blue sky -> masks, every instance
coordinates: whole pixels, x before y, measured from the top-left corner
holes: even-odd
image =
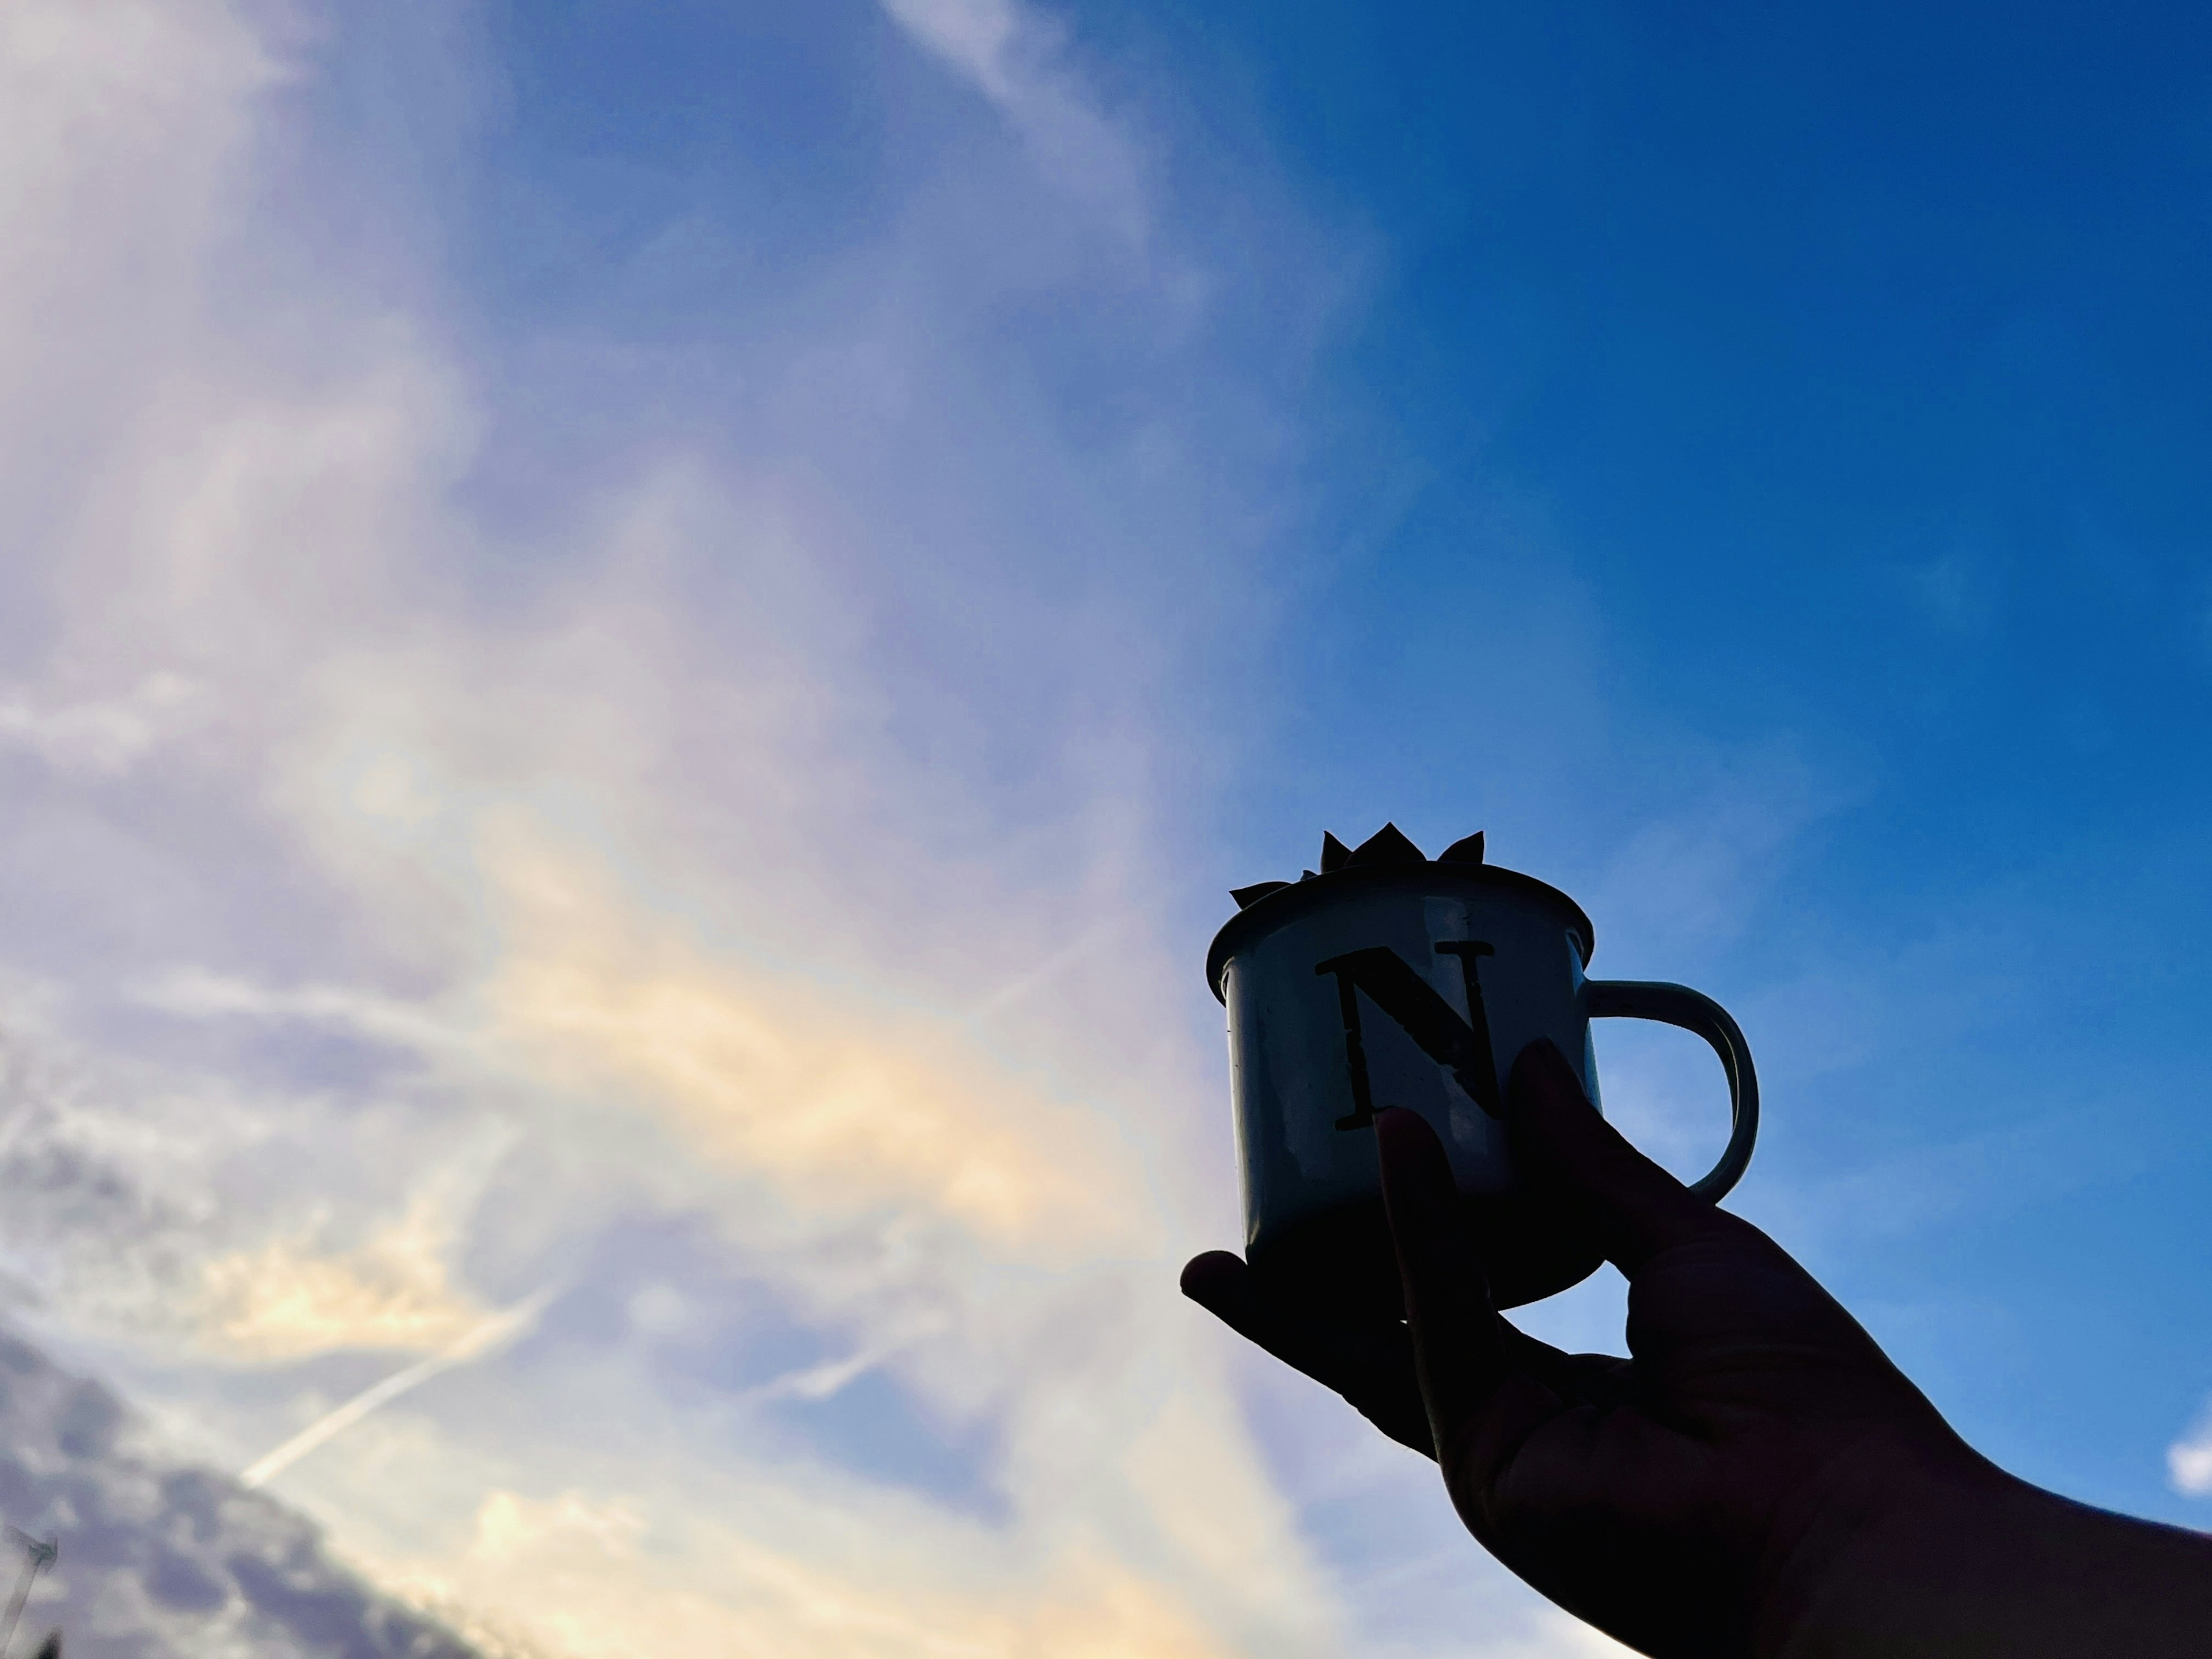
[[[1693,982],[1737,1013],[1760,1064],[1768,1127],[1736,1203],[1813,1265],[1992,1456],[2076,1496],[2203,1526],[2212,1497],[2212,1304],[2199,1237],[2212,1164],[2197,1060],[2212,672],[2208,26],[2174,9],[1725,12],[915,1],[417,7],[212,0],[31,0],[0,40],[0,73],[34,137],[0,165],[16,231],[0,288],[0,1026],[13,1125],[0,1146],[0,1256],[16,1322],[145,1410],[179,1454],[265,1479],[380,1586],[532,1659],[651,1641],[667,1654],[1259,1653],[1565,1659],[1613,1650],[1536,1605],[1464,1540],[1427,1468],[1233,1344],[1173,1294],[1182,1256],[1237,1234],[1219,1017],[1199,969],[1226,894],[1393,820],[1432,851],[1470,830],[1591,912],[1602,973]],[[1686,1173],[1719,1145],[1719,1080],[1690,1038],[1602,1033],[1608,1110]],[[443,1354],[452,1364],[324,1443],[270,1458],[352,1395]],[[1600,1280],[1529,1317],[1576,1343],[1616,1343],[1620,1287]]]
[[[2194,1222],[2208,1169],[2190,960],[2206,920],[2204,735],[2212,672],[2203,289],[2212,249],[2212,91],[2201,70],[2203,25],[2167,8],[1649,15],[1473,8],[1358,22],[1300,8],[1182,9],[1162,29],[1210,55],[1303,191],[1382,244],[1371,293],[1328,355],[1323,398],[1364,416],[1376,449],[1428,480],[1386,533],[1341,561],[1283,649],[1285,663],[1325,661],[1272,758],[1300,785],[1255,784],[1261,811],[1340,817],[1361,832],[1382,804],[1431,842],[1486,820],[1501,857],[1590,880],[1644,812],[1698,815],[1712,788],[1768,792],[1791,822],[1712,894],[1729,920],[1701,939],[1647,927],[1621,944],[1635,970],[1696,975],[1755,1015],[1774,1111],[1757,1179],[1740,1201],[1817,1261],[1978,1439],[2013,1465],[2094,1498],[2188,1520],[2158,1455],[2204,1384],[2208,1303]],[[1548,635],[1562,694],[1597,706],[1562,735],[1519,653],[1492,669],[1495,638]],[[1565,775],[1572,832],[1527,824],[1528,796]],[[1790,1201],[1827,1192],[1817,1228]]]

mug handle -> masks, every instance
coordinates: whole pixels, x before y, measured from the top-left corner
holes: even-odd
[[[1758,1084],[1747,1044],[1735,1021],[1718,1003],[1691,988],[1667,982],[1588,981],[1585,987],[1589,1017],[1642,1018],[1671,1024],[1703,1036],[1717,1054],[1727,1077],[1731,1097],[1732,1131],[1727,1147],[1712,1170],[1689,1187],[1692,1193],[1716,1203],[1735,1185],[1749,1163],[1757,1133],[1759,1114]]]

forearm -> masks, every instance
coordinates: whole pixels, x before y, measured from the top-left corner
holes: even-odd
[[[2212,1536],[2092,1509],[1990,1471],[1987,1476],[1939,1489],[1843,1544],[1825,1583],[1807,1595],[1773,1650],[1777,1659],[2200,1659],[2212,1650]]]

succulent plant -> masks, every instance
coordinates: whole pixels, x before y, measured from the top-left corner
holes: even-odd
[[[1356,848],[1349,848],[1331,833],[1324,833],[1320,861],[1320,874],[1357,866],[1411,866],[1431,862],[1415,844],[1391,823],[1388,823]],[[1481,864],[1485,858],[1484,833],[1480,831],[1451,843],[1434,861],[1438,863]],[[1241,909],[1294,884],[1284,881],[1269,881],[1231,890],[1231,896]],[[1300,880],[1314,879],[1316,871],[1303,872]]]

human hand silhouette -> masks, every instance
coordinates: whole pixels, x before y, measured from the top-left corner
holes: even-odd
[[[1564,1056],[1543,1042],[1520,1054],[1510,1079],[1509,1121],[1520,1175],[1629,1278],[1628,1358],[1563,1353],[1516,1330],[1490,1304],[1480,1250],[1434,1132],[1413,1113],[1384,1112],[1376,1121],[1385,1199],[1402,1274],[1406,1322],[1320,1304],[1219,1251],[1195,1258],[1183,1272],[1184,1291],[1259,1346],[1342,1394],[1393,1438],[1438,1459],[1450,1498],[1468,1529],[1510,1569],[1563,1607],[1657,1659],[1836,1656],[2173,1654],[2212,1652],[2212,1544],[2195,1535],[2086,1509],[2016,1481],[1969,1448],[1847,1312],[1763,1231],[1701,1200],[1630,1146],[1589,1104]]]

